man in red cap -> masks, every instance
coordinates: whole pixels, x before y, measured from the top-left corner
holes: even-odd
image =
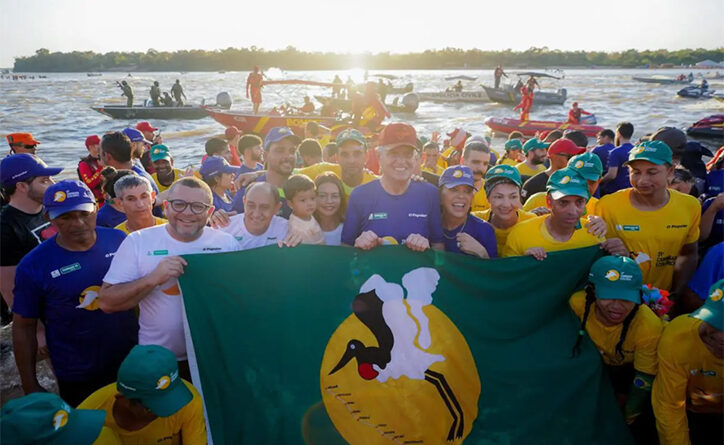
[[[155,172],[150,156],[150,149],[152,145],[160,144],[164,143],[161,135],[156,133],[160,128],[153,127],[148,121],[143,121],[136,124],[136,129],[142,133],[145,140],[153,143],[145,143],[146,147],[140,159],[145,170],[151,174]]]
[[[229,145],[230,150],[231,154],[231,159],[229,162],[230,165],[235,166],[241,166],[242,163],[239,155],[238,148],[239,141],[243,133],[237,128],[232,126],[226,128],[225,133],[225,137]]]
[[[36,140],[31,133],[10,133],[6,137],[10,147],[10,151],[9,154],[19,154],[23,153],[34,154],[36,153],[37,145],[41,143]]]
[[[548,149],[548,157],[550,160],[550,164],[549,168],[533,176],[524,183],[521,193],[521,196],[524,201],[529,197],[536,193],[545,191],[548,180],[553,172],[566,167],[569,159],[574,156],[585,152],[585,148],[580,148],[572,141],[568,139],[562,138],[553,142]]]
[[[100,143],[101,141],[98,135],[91,135],[86,138],[85,145],[88,151],[88,155],[80,160],[78,164],[77,171],[79,177],[88,187],[92,192],[100,207],[103,203],[103,194],[101,190],[101,184],[102,178],[101,171],[103,167],[100,163],[99,157]]]
[[[578,103],[573,101],[572,107],[569,111],[568,118],[568,124],[574,124],[578,125],[580,122],[581,115],[589,115],[592,114],[578,107]]]

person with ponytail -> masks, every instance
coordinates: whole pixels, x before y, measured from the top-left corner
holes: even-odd
[[[663,322],[650,308],[642,303],[642,273],[635,261],[628,257],[618,256],[606,256],[597,260],[592,266],[589,273],[589,281],[584,290],[574,294],[569,301],[572,309],[582,322],[573,351],[574,356],[578,355],[584,336],[588,336],[599,351],[612,382],[619,403],[623,406],[626,422],[631,426],[642,413],[647,413],[632,429],[635,435],[655,436],[651,407],[651,390],[654,378],[658,371],[657,348],[663,329]]]

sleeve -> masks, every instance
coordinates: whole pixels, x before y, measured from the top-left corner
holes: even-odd
[[[348,245],[353,246],[356,239],[361,233],[361,205],[359,192],[358,194],[356,190],[352,192],[349,200],[343,228],[341,236],[341,242]]]
[[[703,300],[707,298],[711,285],[724,277],[724,243],[710,249],[692,278],[687,286]]]
[[[193,395],[192,399],[180,412],[180,426],[182,441],[185,444],[197,444],[202,445],[207,443],[207,436],[205,419],[203,409],[202,400],[197,390],[190,384],[183,382],[189,388]]]
[[[658,355],[659,363],[658,375],[654,381],[652,395],[652,404],[661,445],[685,445],[690,444],[688,432],[688,421],[686,411],[687,369],[672,356],[670,349],[676,349],[676,345],[663,343]]]
[[[136,244],[137,232],[131,234],[123,240],[115,254],[103,281],[110,284],[117,284],[131,282],[141,278],[142,276],[138,266],[138,255],[136,251]]]
[[[490,224],[480,220],[480,225],[481,239],[479,240],[488,252],[490,258],[497,258],[499,254],[497,250],[497,240],[495,236],[495,232],[493,228]]]
[[[40,318],[41,313],[41,309],[43,305],[42,298],[45,293],[39,284],[43,282],[42,277],[35,276],[31,267],[26,262],[22,262],[17,266],[15,277],[14,298],[12,311],[25,318]]]
[[[637,340],[633,364],[635,369],[640,372],[651,375],[656,375],[658,370],[658,363],[657,350],[663,326],[657,316],[650,311],[647,315],[649,315],[648,319],[642,319],[646,324],[643,328],[640,333],[641,338]],[[639,310],[643,311],[648,308],[642,306]]]
[[[622,159],[622,153],[623,151],[619,149],[614,149],[611,153],[609,159],[609,168],[614,167],[621,168],[623,163],[626,159]]]
[[[23,248],[23,244],[18,238],[11,224],[6,221],[4,219],[0,225],[0,266],[16,266],[27,252]]]
[[[94,173],[87,162],[81,161],[78,165],[78,171],[81,179],[91,190],[95,188],[100,184],[102,177],[100,168]]]
[[[701,207],[697,199],[692,197],[686,197],[691,199],[692,202],[690,211],[692,219],[690,225],[689,231],[686,238],[685,243],[686,244],[697,242],[699,238],[700,232],[701,211]]]
[[[435,187],[430,185],[428,188],[430,188],[430,196],[428,200],[430,207],[429,215],[430,213],[429,224],[430,235],[429,240],[430,244],[435,243],[443,243],[440,203],[440,196],[439,192]]]
[[[510,233],[508,237],[501,256],[506,257],[520,256],[524,255],[524,252],[520,252],[521,249],[519,239],[518,241],[520,229],[519,231],[515,227]]]

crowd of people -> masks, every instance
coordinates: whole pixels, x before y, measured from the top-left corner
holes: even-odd
[[[27,132],[7,135],[11,153],[0,163],[0,177],[5,203],[0,214],[2,298],[12,312],[14,356],[26,396],[4,404],[1,420],[2,443],[36,443],[62,437],[65,443],[155,443],[171,436],[174,443],[206,443],[202,400],[194,387],[185,342],[182,297],[177,280],[187,265],[182,255],[220,253],[269,246],[285,249],[311,244],[371,250],[383,245],[398,245],[415,252],[441,250],[485,261],[499,257],[530,256],[543,262],[550,252],[596,246],[604,252],[591,268],[586,289],[569,297],[571,309],[582,321],[573,352],[574,357],[585,335],[597,346],[624,415],[638,443],[684,444],[722,443],[724,348],[724,147],[714,154],[687,138],[680,130],[668,128],[634,139],[634,127],[627,122],[600,132],[594,147],[581,132],[554,130],[527,140],[516,132],[498,149],[488,137],[456,129],[446,138],[421,136],[408,123],[389,123],[379,135],[367,136],[352,127],[333,136],[311,125],[302,139],[289,128],[276,126],[265,135],[245,134],[233,127],[206,142],[199,170],[175,168],[172,148],[147,121],[134,128],[88,136],[76,179],[53,180],[64,169],[46,165],[36,153],[40,142]],[[48,394],[38,381],[35,363],[49,359],[58,382],[59,395]]]

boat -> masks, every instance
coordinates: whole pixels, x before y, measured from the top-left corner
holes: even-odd
[[[391,104],[385,104],[385,107],[392,113],[411,113],[415,112],[419,105],[419,99],[417,93],[408,93],[403,96],[401,101],[397,97]],[[323,105],[331,105],[336,110],[347,112],[351,112],[352,110],[351,101],[343,98],[334,98],[330,96],[314,95],[315,99]]]
[[[636,81],[645,83],[664,84],[687,84],[692,82],[687,78],[680,80],[673,78],[664,77],[660,76],[646,77],[639,77],[633,76],[632,79]]]
[[[201,105],[185,105],[181,107],[171,106],[155,106],[149,105],[150,99],[146,104],[138,106],[129,107],[118,105],[107,105],[91,107],[95,111],[115,119],[146,119],[150,120],[167,119],[175,119],[192,120],[205,118],[209,115],[205,110],[203,102]],[[229,109],[232,104],[230,95],[225,92],[217,94],[216,101],[216,107],[223,109]]]
[[[401,87],[389,86],[388,84],[387,93],[388,95],[393,94],[404,94],[413,92],[414,84],[411,82],[404,85],[406,86]]]
[[[485,103],[490,101],[485,91],[481,90],[475,91],[471,90],[469,91],[459,91],[421,92],[417,93],[418,97],[421,101],[442,102],[454,102],[477,103]]]
[[[491,101],[502,103],[517,104],[521,102],[521,95],[520,91],[516,90],[511,86],[507,86],[500,88],[495,88],[482,85],[485,92]],[[541,91],[536,91],[533,100],[533,105],[563,105],[567,98],[567,91],[564,87],[555,92]]]
[[[716,114],[700,120],[695,123],[686,130],[687,135],[696,138],[717,139],[720,141],[724,142],[724,114]]]
[[[457,75],[459,76],[455,76],[445,77],[444,80],[449,81],[458,80],[462,80],[473,81],[477,79],[477,77],[473,77],[464,75]]]
[[[677,92],[678,97],[692,98],[696,99],[703,98],[708,99],[714,96],[715,90],[703,89],[697,86],[687,86]]]
[[[102,76],[102,73],[87,73],[87,77],[95,77]]]
[[[484,122],[492,131],[508,134],[514,131],[519,131],[525,136],[534,136],[539,132],[555,130],[575,130],[583,132],[587,137],[594,137],[604,128],[596,125],[586,124],[571,124],[566,122],[546,121],[522,121],[518,119],[495,117],[488,117]]]

